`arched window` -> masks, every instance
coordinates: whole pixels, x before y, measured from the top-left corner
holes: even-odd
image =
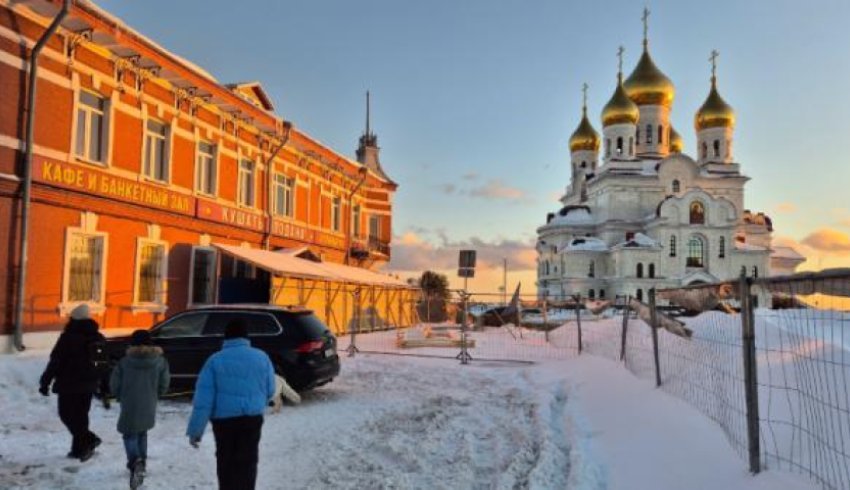
[[[752,277],[754,278],[758,278],[758,268],[757,266],[753,266],[752,269]]]
[[[678,180],[673,180],[672,185],[672,192],[675,193],[679,193],[680,191],[680,181]]]
[[[650,278],[654,278],[655,276],[655,267],[654,263],[650,263],[648,267],[648,277]]]
[[[632,156],[634,153],[634,139],[633,137],[629,137],[629,156]]]
[[[616,152],[618,156],[623,154],[623,139],[622,137],[618,137],[616,141]]]
[[[646,126],[646,143],[651,145],[652,141],[652,125],[648,124]]]
[[[642,278],[643,276],[643,265],[642,263],[638,263],[636,267],[636,277],[638,278]]]
[[[688,253],[686,263],[686,267],[704,267],[704,244],[702,239],[697,236],[692,236],[688,242]]]
[[[639,146],[640,138],[640,130],[639,125],[636,129],[636,146]]]
[[[701,202],[697,201],[693,201],[690,206],[690,224],[705,224],[705,210],[704,206]]]
[[[546,261],[545,266],[545,271],[546,275],[549,275],[550,271],[550,265],[548,261]]]
[[[636,294],[636,299],[641,302],[642,302],[643,298],[643,293],[641,289],[637,289]]]
[[[601,299],[605,299],[605,291],[604,289],[600,289],[599,292],[599,298]]]
[[[586,161],[582,161],[581,164],[581,168],[584,169],[588,166],[587,165]]]
[[[741,270],[740,275],[742,276],[746,276],[747,271],[746,266],[741,266]]]
[[[588,296],[590,300],[594,300],[595,298],[595,291],[594,289],[590,289],[588,295]]]
[[[714,156],[719,158],[720,154],[720,141],[718,140],[714,140],[713,144]]]
[[[659,125],[658,128],[658,144],[662,144],[663,142],[663,129],[661,125]]]
[[[670,238],[670,245],[669,256],[672,257],[676,257],[677,249],[677,242],[676,237],[677,236],[673,235]]]
[[[701,155],[703,159],[707,158],[708,149],[707,144],[708,143],[703,142],[702,145],[702,150]]]
[[[719,236],[719,246],[718,257],[721,258],[725,258],[725,237],[721,236],[720,238]]]
[[[588,272],[588,277],[595,277],[595,262],[590,260]]]

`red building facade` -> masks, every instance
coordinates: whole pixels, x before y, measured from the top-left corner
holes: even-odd
[[[361,139],[356,161],[331,150],[276,115],[272,103],[258,82],[222,84],[198,67],[170,53],[90,3],[75,3],[39,57],[34,124],[30,224],[23,332],[55,331],[65,323],[69,310],[87,302],[103,327],[143,327],[190,306],[228,300],[261,300],[269,279],[248,264],[219,256],[212,243],[276,250],[306,247],[321,260],[369,268],[389,260],[394,183],[380,167],[376,137],[368,131]],[[13,332],[20,261],[20,240],[26,112],[26,85],[32,48],[59,9],[61,1],[0,2],[0,229],[4,235],[0,249],[0,313],[4,335]]]

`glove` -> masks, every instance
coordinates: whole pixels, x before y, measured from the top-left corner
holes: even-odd
[[[201,438],[196,436],[191,436],[190,435],[189,440],[191,446],[196,449],[199,448],[199,444],[201,440]]]
[[[50,394],[48,385],[41,385],[39,388],[39,393],[43,396],[49,396]]]

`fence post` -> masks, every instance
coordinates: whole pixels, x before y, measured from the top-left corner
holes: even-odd
[[[751,473],[755,474],[760,472],[760,438],[756,351],[755,344],[755,327],[753,301],[751,293],[751,281],[742,273],[739,282],[741,305],[743,360],[747,422],[749,463]]]
[[[622,330],[621,343],[620,360],[623,361],[625,357],[627,332],[629,315],[630,315],[630,295],[626,295],[625,300],[623,311],[623,317]]]
[[[467,330],[468,310],[467,306],[470,295],[465,289],[460,292],[463,306],[463,316],[461,324],[461,352],[455,357],[461,361],[461,364],[468,364],[468,362],[472,360],[472,356],[469,353],[467,347]]]
[[[655,288],[650,288],[649,293],[649,303],[651,322],[651,331],[652,337],[656,384],[656,388],[661,386],[660,366],[659,357],[658,334],[658,325],[656,303],[656,292]]]
[[[581,322],[580,295],[574,295],[573,298],[575,302],[575,308],[577,327],[577,338],[578,354],[580,355],[582,351],[583,347],[582,342],[582,331]]]
[[[354,357],[356,352],[360,352],[356,345],[356,332],[359,328],[360,287],[355,287],[353,294],[353,318],[349,321],[350,329],[350,343],[347,349],[348,357]]]

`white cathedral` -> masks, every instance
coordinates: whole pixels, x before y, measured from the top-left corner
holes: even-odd
[[[616,86],[601,115],[602,138],[587,118],[586,95],[581,121],[569,141],[571,156],[571,181],[560,201],[564,207],[547,215],[546,224],[538,228],[538,297],[556,299],[575,294],[598,299],[629,295],[646,302],[647,290],[732,279],[743,273],[749,276],[789,274],[806,259],[789,247],[772,246],[772,222],[768,216],[744,208],[744,185],[748,180],[733,157],[734,110],[719,95],[715,73],[716,52],[712,53],[712,74],[709,94],[695,116],[697,143],[695,159],[683,152],[682,137],[671,127],[670,116],[675,93],[673,83],[655,66],[648,49],[645,10],[643,52],[633,72],[624,82],[622,76],[622,47]]]

